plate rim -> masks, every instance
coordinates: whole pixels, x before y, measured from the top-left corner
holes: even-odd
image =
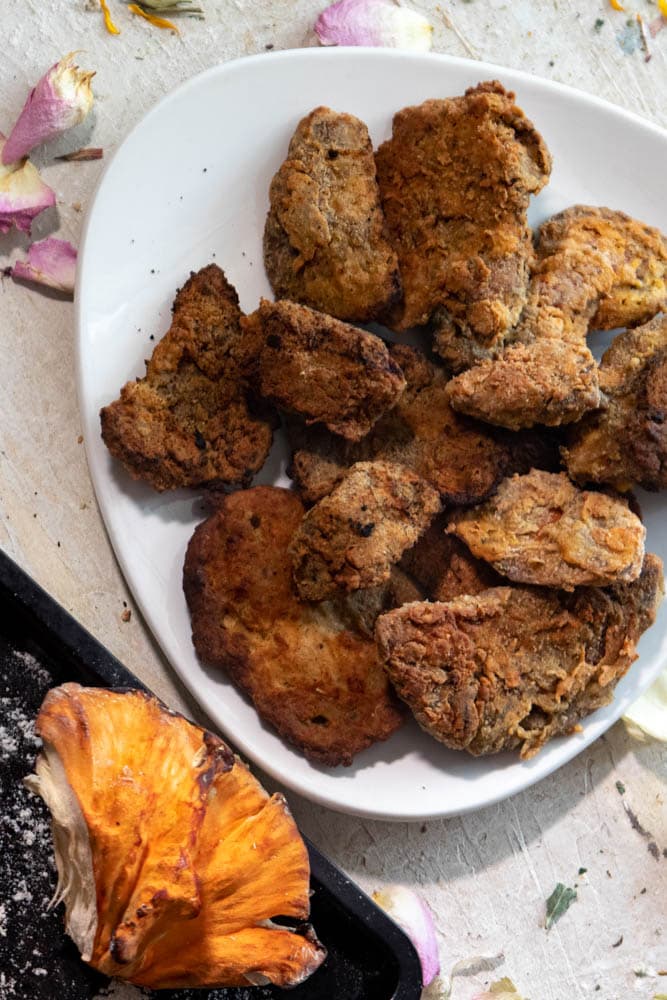
[[[476,801],[423,812],[417,810],[389,813],[385,808],[361,807],[336,799],[316,787],[317,771],[310,782],[292,778],[280,768],[274,768],[270,759],[260,759],[244,745],[245,741],[223,720],[217,708],[205,702],[196,687],[196,680],[168,653],[152,613],[145,605],[132,581],[133,577],[125,550],[114,542],[114,529],[109,497],[105,493],[94,458],[84,380],[83,287],[90,262],[86,250],[98,197],[110,172],[127,142],[169,103],[211,78],[245,71],[260,63],[321,60],[335,62],[349,57],[374,60],[410,63],[439,62],[456,70],[478,69],[480,79],[500,79],[512,89],[521,81],[544,93],[561,95],[566,100],[605,111],[652,134],[667,145],[667,130],[639,114],[576,87],[498,64],[439,53],[418,53],[394,49],[355,46],[313,47],[258,53],[221,62],[184,80],[153,104],[124,135],[105,164],[89,199],[81,234],[74,296],[76,388],[88,467],[104,527],[113,555],[152,635],[169,667],[232,743],[238,742],[244,755],[275,781],[308,800],[342,813],[367,819],[397,822],[417,822],[465,815],[494,805],[531,787],[554,773],[585,750],[617,722],[634,698],[617,698],[603,710],[608,713],[599,732],[581,740],[574,734],[563,744],[558,759],[541,768],[529,766],[539,758],[521,764],[525,778],[516,787],[506,791],[500,779],[498,790]],[[636,696],[643,694],[660,673],[660,663]]]

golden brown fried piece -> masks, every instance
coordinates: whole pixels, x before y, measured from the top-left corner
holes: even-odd
[[[606,399],[605,409],[588,416],[572,430],[568,443],[563,452],[569,473],[576,481],[603,483],[625,491],[636,485],[655,491],[667,488],[667,317],[662,316],[637,329],[620,334],[604,354],[600,366],[600,385]]]
[[[497,359],[485,361],[452,379],[448,387],[448,398],[454,410],[489,423],[517,431],[537,424],[556,426],[577,421],[586,413],[600,406],[601,402],[596,361],[585,344],[544,338],[528,344],[518,343],[509,345]]]
[[[466,545],[453,535],[445,533],[452,517],[452,511],[442,513],[434,519],[429,527],[412,548],[405,552],[399,565],[417,584],[424,592],[424,596],[433,601],[447,601],[465,594],[476,594],[490,587],[502,585],[505,580],[485,562],[474,557]],[[400,603],[409,603],[407,599]],[[410,600],[419,600],[414,597]]]
[[[440,496],[428,483],[404,467],[393,463],[377,461],[355,464],[330,494],[309,510],[295,533],[290,545],[294,579],[299,594],[305,600],[317,601],[332,598],[341,590],[348,592],[377,586],[389,580],[391,568],[427,527],[440,508]]]
[[[540,227],[538,245],[538,264],[531,283],[527,304],[516,335],[523,340],[546,336],[582,341],[590,329],[612,329],[619,326],[634,326],[649,320],[667,305],[667,241],[659,231],[618,211],[579,205],[570,208],[549,219]]]
[[[499,572],[513,581],[572,590],[581,585],[602,586],[635,580],[640,573],[644,555],[645,528],[623,499],[596,492],[583,491],[572,484],[566,473],[554,474],[534,469],[527,475],[510,477],[501,483],[495,496],[472,510],[455,512],[448,530],[466,543],[474,555],[489,563]]]
[[[554,425],[572,423],[601,404],[597,367],[584,341],[589,328],[609,329],[621,325],[634,325],[648,320],[667,305],[667,241],[658,231],[619,212],[577,205],[545,222],[539,231],[538,264],[530,286],[526,307],[510,344],[498,358],[490,356],[452,381],[450,399],[455,409],[491,423],[515,429],[541,424]]]
[[[306,502],[315,502],[330,492],[352,464],[362,461],[387,461],[403,465],[431,484],[440,494],[443,501],[455,504],[475,503],[489,495],[505,473],[511,449],[490,429],[455,413],[447,399],[447,379],[445,371],[431,363],[421,351],[402,345],[391,347],[391,356],[404,372],[408,386],[396,406],[377,422],[371,433],[357,444],[341,442],[317,428],[309,429],[290,424],[289,431],[294,449],[290,472]]]
[[[467,341],[489,347],[500,342],[518,320],[525,298],[533,250],[526,214],[530,195],[538,192],[548,181],[552,161],[541,137],[514,101],[514,96],[494,80],[469,89],[464,96],[443,100],[429,100],[418,106],[405,108],[394,116],[392,138],[381,146],[376,155],[379,187],[392,243],[398,253],[404,292],[403,306],[392,318],[392,325],[401,330],[427,323],[439,309],[438,350],[452,362],[446,344],[462,341],[465,354]]]
[[[660,559],[647,554],[640,577],[635,582],[606,588],[581,588],[570,595],[556,591],[518,587],[499,587],[444,603],[414,603],[379,617],[375,632],[389,676],[423,729],[452,749],[464,749],[476,756],[520,748],[521,758],[533,756],[551,737],[572,732],[578,720],[611,701],[615,685],[636,658],[635,645],[642,633],[653,623],[663,592],[663,569]]]
[[[197,527],[188,547],[184,570],[184,589],[191,615],[194,647],[203,661],[224,670],[234,683],[251,698],[259,715],[312,760],[332,766],[351,763],[355,755],[378,740],[384,740],[402,723],[402,714],[379,663],[374,643],[347,630],[338,610],[330,603],[312,605],[300,602],[293,588],[289,544],[305,512],[295,493],[274,487],[258,487],[223,497],[218,511]]]
[[[400,281],[396,255],[386,238],[384,217],[380,204],[372,146],[366,125],[352,116],[319,106],[300,122],[291,140],[287,159],[273,179],[270,190],[270,208],[264,232],[264,257],[267,273],[276,297],[302,303],[343,320],[366,322],[376,318],[400,296]]]
[[[247,387],[242,381],[233,354],[240,338],[238,295],[216,265],[211,265],[192,275],[174,299],[172,326],[155,348],[144,378],[128,383],[121,390],[120,398],[101,410],[102,438],[114,457],[120,460],[133,478],[146,480],[159,492],[185,486],[219,486],[225,483],[247,483],[262,466],[272,443],[272,424],[252,409]]]
[[[270,302],[262,300],[259,309],[241,320],[244,336],[238,355],[243,371],[264,398],[293,413],[297,413],[308,423],[322,423],[331,431],[353,442],[365,436],[383,413],[395,405],[406,385],[403,374],[380,338],[306,307],[288,301]]]

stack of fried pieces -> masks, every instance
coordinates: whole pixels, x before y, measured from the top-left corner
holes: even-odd
[[[148,362],[146,377],[123,387],[120,398],[102,411],[103,438],[131,474],[162,490],[184,485],[207,490],[213,513],[194,533],[185,560],[184,583],[198,655],[223,670],[252,700],[260,716],[315,762],[340,765],[402,725],[408,705],[421,727],[448,747],[478,755],[516,749],[527,758],[553,736],[575,731],[578,720],[611,700],[615,684],[634,661],[637,640],[654,619],[664,586],[661,560],[644,552],[645,532],[631,488],[667,488],[667,302],[667,243],[659,232],[611,209],[575,206],[544,222],[535,235],[527,225],[528,200],[549,181],[551,158],[539,133],[498,82],[486,82],[456,98],[429,101],[396,114],[391,138],[374,154],[366,125],[352,116],[319,107],[300,122],[272,186],[264,239],[266,269],[277,299],[242,317],[236,294],[216,265],[194,274],[176,297],[172,326]],[[263,464],[280,419],[289,435],[294,490],[248,484]],[[625,327],[598,365],[585,342],[589,330]],[[423,349],[386,341],[352,324],[374,322],[423,342]]]

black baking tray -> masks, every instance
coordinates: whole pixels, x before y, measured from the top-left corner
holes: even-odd
[[[312,894],[311,921],[329,953],[325,963],[306,982],[288,992],[272,987],[189,990],[140,991],[126,986],[120,994],[106,979],[79,960],[76,948],[63,931],[62,907],[47,908],[56,884],[47,810],[42,801],[25,790],[20,780],[32,770],[38,743],[31,725],[48,688],[69,681],[98,686],[147,688],[25,573],[0,550],[0,909],[0,1000],[96,1000],[113,996],[152,997],[168,1000],[289,1000],[410,1000],[421,996],[421,968],[415,949],[399,928],[341,871],[309,843]]]

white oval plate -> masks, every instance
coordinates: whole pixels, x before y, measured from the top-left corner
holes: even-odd
[[[100,438],[98,410],[117,396],[122,383],[144,373],[144,359],[167,328],[173,296],[190,271],[216,260],[239,291],[242,308],[251,312],[261,295],[272,296],[262,264],[262,237],[270,180],[283,158],[297,120],[320,103],[355,114],[367,122],[375,144],[389,136],[394,111],[427,98],[457,95],[482,79],[497,78],[516,91],[518,101],[543,134],[555,158],[551,183],[532,205],[533,224],[575,202],[609,205],[667,230],[667,202],[664,197],[664,165],[667,160],[667,134],[639,118],[568,88],[495,66],[436,55],[423,56],[371,49],[307,49],[256,56],[217,67],[194,78],[163,99],[128,136],[105,170],[88,215],[79,261],[76,303],[78,330],[78,384],[90,470],[111,542],[141,611],[178,674],[228,737],[248,757],[289,788],[329,807],[368,817],[408,820],[459,814],[487,805],[528,787],[567,761],[605,731],[658,675],[667,648],[667,606],[640,644],[640,659],[618,686],[614,703],[585,721],[582,733],[552,742],[535,758],[523,764],[513,754],[480,759],[447,750],[410,723],[388,741],[360,754],[354,767],[331,770],[312,765],[263,725],[250,705],[220,673],[203,667],[194,654],[181,582],[184,553],[194,527],[202,518],[196,494],[183,492],[161,495],[131,480],[107,452]],[[667,559],[663,498],[642,496],[650,549]],[[259,481],[288,485],[279,441]]]

